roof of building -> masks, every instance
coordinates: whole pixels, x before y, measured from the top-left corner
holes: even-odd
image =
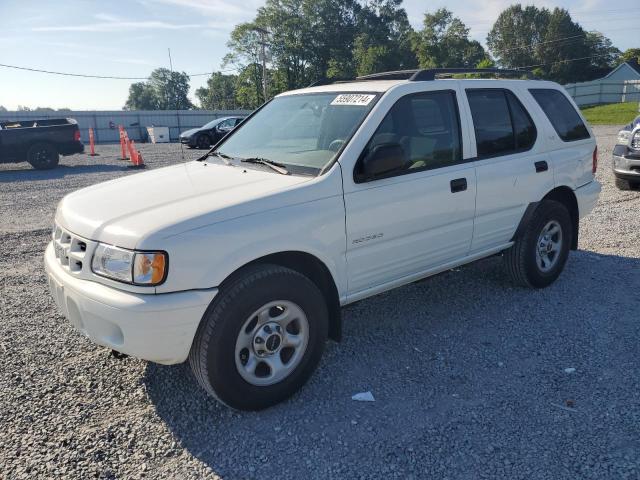
[[[606,75],[605,78],[610,77],[612,74],[625,66],[627,66],[637,73],[637,74],[640,79],[640,65],[638,62],[638,58],[633,58],[619,65]]]

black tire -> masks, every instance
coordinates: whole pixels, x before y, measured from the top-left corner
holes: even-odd
[[[211,140],[209,136],[205,134],[200,134],[196,139],[196,145],[198,149],[206,149],[210,148],[211,142]]]
[[[46,170],[54,168],[59,164],[59,155],[56,149],[52,144],[46,143],[36,143],[30,147],[27,153],[27,160],[35,169],[42,170]]]
[[[618,189],[625,191],[633,190],[637,189],[640,184],[640,183],[631,182],[631,181],[621,178],[616,177],[615,180],[615,184]]]
[[[316,368],[322,355],[328,334],[328,311],[323,295],[313,282],[298,272],[277,265],[265,264],[245,268],[226,282],[205,313],[197,332],[190,351],[189,362],[199,384],[210,394],[226,405],[239,410],[260,410],[283,401],[302,387]],[[302,309],[308,320],[309,332],[307,345],[297,366],[283,380],[268,386],[257,386],[250,383],[241,376],[236,365],[236,341],[246,319],[265,304],[276,300],[292,301]]]
[[[508,274],[515,284],[532,288],[543,288],[554,282],[559,276],[562,271],[567,260],[573,236],[572,222],[567,208],[560,202],[549,200],[544,200],[538,205],[526,227],[513,246],[504,252],[504,263]],[[544,271],[540,268],[536,259],[536,253],[539,237],[545,227],[552,221],[557,222],[561,229],[562,238],[560,251],[550,270]]]

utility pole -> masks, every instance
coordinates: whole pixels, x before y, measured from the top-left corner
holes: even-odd
[[[260,27],[254,27],[253,30],[259,33],[260,37],[261,54],[260,54],[262,66],[262,82],[264,102],[268,101],[267,100],[267,90],[268,92],[266,61],[267,61],[266,54],[267,40],[267,36],[270,32],[267,30]]]
[[[173,105],[176,112],[177,123],[178,129],[178,137],[181,131],[181,127],[180,116],[177,107],[177,99],[175,94],[173,73],[172,60],[170,49],[168,47],[168,52],[170,71],[170,77],[169,84],[170,92],[168,91],[168,95],[173,96],[173,101],[174,99]],[[172,99],[168,98],[167,105],[169,106],[171,102],[169,101]],[[169,140],[171,140],[171,135],[169,132]]]

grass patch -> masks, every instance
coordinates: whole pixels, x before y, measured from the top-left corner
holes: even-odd
[[[581,108],[583,114],[588,122],[593,125],[625,125],[632,121],[639,114],[638,110],[639,102],[627,102],[623,103],[608,104]]]

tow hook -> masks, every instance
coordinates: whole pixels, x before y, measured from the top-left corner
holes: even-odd
[[[112,349],[111,352],[111,356],[115,358],[115,359],[122,360],[128,358],[128,355],[117,351]]]

